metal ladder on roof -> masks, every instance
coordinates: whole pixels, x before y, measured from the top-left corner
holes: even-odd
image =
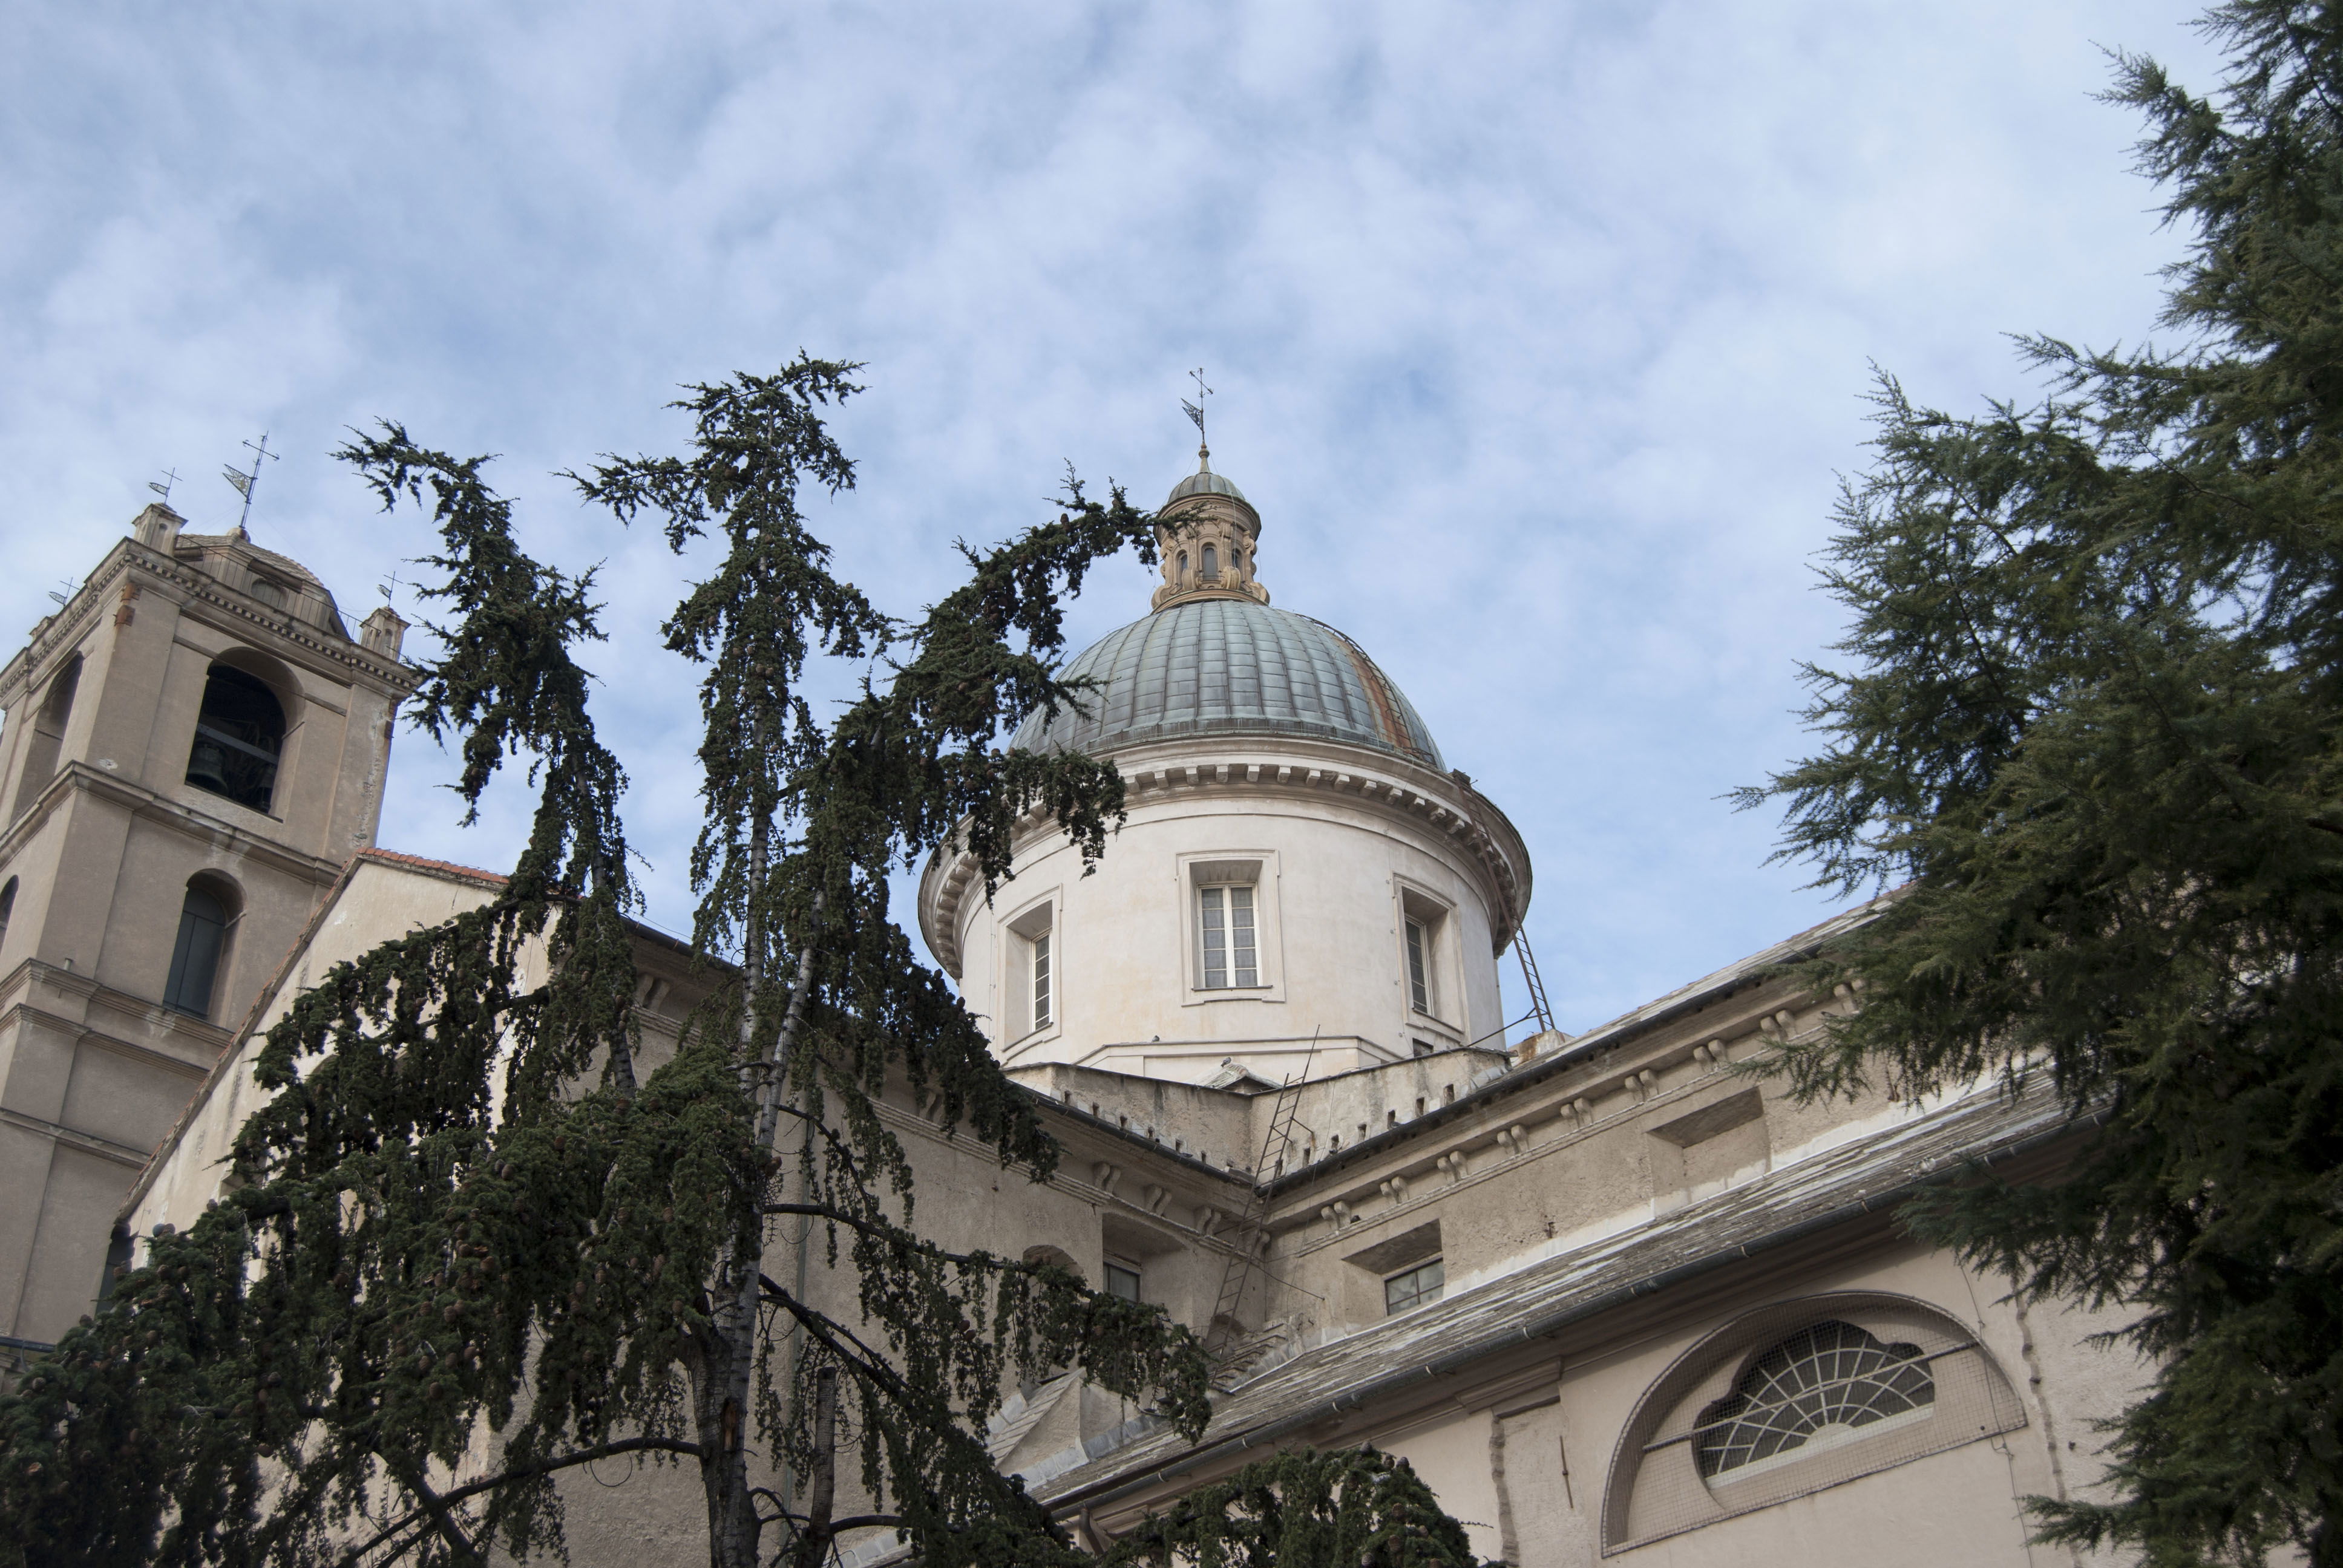
[[[1233,1218],[1229,1232],[1235,1250],[1226,1261],[1213,1312],[1207,1324],[1207,1346],[1218,1366],[1229,1359],[1243,1340],[1235,1315],[1258,1268],[1266,1236],[1262,1227],[1269,1188],[1282,1174],[1292,1147],[1302,1085],[1311,1061],[1307,1057],[1301,1070],[1287,1076],[1281,1085],[1242,1211]],[[1314,1058],[1315,1035],[1310,1056]]]
[[[1556,1028],[1543,981],[1523,930],[1517,929],[1513,936],[1513,946],[1523,970],[1532,1008],[1541,1032],[1551,1031]]]

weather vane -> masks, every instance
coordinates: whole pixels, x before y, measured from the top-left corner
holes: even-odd
[[[277,460],[278,455],[268,451],[266,447],[266,436],[265,431],[258,444],[248,441],[242,444],[255,452],[254,467],[247,473],[230,467],[224,469],[224,477],[243,496],[243,508],[237,527],[239,531],[243,531],[248,518],[263,460]]]
[[[1199,367],[1190,373],[1199,387],[1199,401],[1192,403],[1182,397],[1182,406],[1199,431],[1200,444],[1200,472],[1209,467],[1209,447],[1205,427],[1205,415],[1200,400],[1213,394],[1213,389],[1205,384],[1202,368]]]
[[[163,481],[148,481],[148,488],[161,497],[164,503],[167,506],[171,490],[179,477],[174,469],[166,469]]]

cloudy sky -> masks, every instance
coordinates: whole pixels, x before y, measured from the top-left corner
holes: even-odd
[[[327,455],[346,427],[388,415],[442,448],[496,453],[535,550],[574,568],[602,561],[612,642],[595,651],[600,719],[633,771],[629,826],[649,860],[654,920],[686,925],[685,849],[695,824],[689,669],[658,650],[655,627],[690,567],[578,504],[552,472],[605,452],[674,449],[673,388],[811,351],[866,361],[868,392],[840,421],[861,485],[817,516],[852,578],[907,612],[947,586],[953,537],[997,538],[1036,517],[1066,461],[1153,502],[1193,461],[1179,400],[1198,365],[1215,387],[1213,453],[1264,516],[1261,572],[1279,603],[1342,626],[1372,650],[1529,842],[1538,887],[1529,929],[1564,1028],[1580,1030],[1814,921],[1834,903],[1767,858],[1777,824],[1718,799],[1800,753],[1795,666],[1833,638],[1838,610],[1810,586],[1837,475],[1861,467],[1871,364],[1951,408],[2030,392],[2003,335],[2036,329],[2101,346],[2146,335],[2177,236],[2157,229],[2154,192],[2128,171],[2133,118],[2100,102],[2109,46],[2149,52],[2210,83],[2189,6],[2156,0],[1769,0],[1765,4],[866,4],[207,5],[4,0],[0,133],[0,624],[25,628],[118,536],[166,468],[196,528],[232,524],[236,496],[217,476],[264,428],[286,457],[264,475],[253,534],[308,564],[359,615],[426,538],[414,515],[382,518]],[[458,831],[442,756],[402,735],[381,837],[390,846],[494,867],[514,849],[508,805]],[[1076,614],[1078,644],[1143,612],[1150,578],[1133,563],[1101,575]]]

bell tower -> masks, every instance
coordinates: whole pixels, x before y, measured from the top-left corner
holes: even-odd
[[[255,545],[245,531],[190,536],[169,507],[153,504],[0,672],[0,1340],[52,1343],[99,1292],[115,1212],[143,1165],[231,1041],[261,989],[349,856],[375,840],[396,709],[416,679],[398,657],[405,622],[384,605],[350,635],[328,589],[298,563]]]

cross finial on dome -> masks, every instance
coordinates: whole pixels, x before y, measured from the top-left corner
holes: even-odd
[[[1205,384],[1202,367],[1190,373],[1199,387],[1199,402],[1192,403],[1183,398],[1182,406],[1198,429],[1200,439],[1199,456],[1200,461],[1199,473],[1209,473],[1209,447],[1206,437],[1204,410],[1201,403],[1202,398],[1213,395],[1213,389]]]

